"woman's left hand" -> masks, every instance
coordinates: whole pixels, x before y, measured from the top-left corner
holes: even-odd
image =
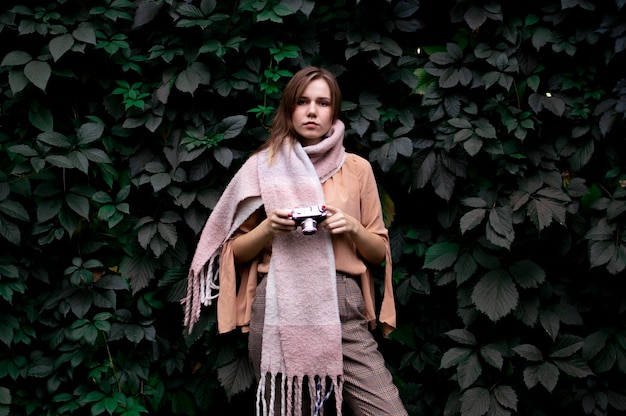
[[[332,235],[347,234],[355,244],[357,250],[363,259],[373,264],[379,264],[384,258],[386,250],[385,242],[382,237],[367,230],[357,219],[338,208],[333,206],[326,205],[329,214],[322,224]]]
[[[332,234],[342,234],[347,233],[352,235],[357,233],[363,227],[362,224],[353,217],[347,214],[340,209],[333,206],[326,205],[326,208],[329,214],[323,223],[324,227]]]

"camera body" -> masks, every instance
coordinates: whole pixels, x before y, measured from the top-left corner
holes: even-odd
[[[309,207],[295,208],[289,213],[289,218],[294,220],[297,226],[301,227],[302,234],[307,235],[315,234],[317,230],[317,224],[325,220],[328,215],[325,205],[315,205]]]

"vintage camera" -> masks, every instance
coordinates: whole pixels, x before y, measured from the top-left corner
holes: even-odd
[[[300,208],[295,208],[290,212],[289,217],[295,221],[297,225],[301,227],[302,234],[307,235],[315,234],[317,230],[317,224],[325,220],[328,214],[325,205],[317,205],[313,206]]]

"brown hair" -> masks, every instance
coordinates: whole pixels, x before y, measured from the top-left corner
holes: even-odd
[[[284,89],[278,108],[272,123],[269,139],[261,146],[261,149],[269,148],[269,157],[271,162],[272,156],[280,147],[285,140],[295,141],[297,137],[292,121],[292,116],[296,106],[297,102],[310,82],[317,79],[324,79],[329,86],[332,111],[332,118],[333,122],[339,118],[341,107],[341,92],[337,81],[334,75],[329,71],[325,69],[311,66],[301,69],[293,76]]]

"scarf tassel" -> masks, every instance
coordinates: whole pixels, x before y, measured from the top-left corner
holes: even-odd
[[[190,334],[193,327],[199,320],[202,305],[207,306],[211,305],[214,299],[218,298],[219,294],[219,275],[217,266],[220,250],[209,259],[206,266],[198,273],[191,271],[188,277],[187,293],[186,297],[181,300],[181,303],[185,305],[184,325],[188,327]]]
[[[282,383],[282,374],[272,374],[268,373],[261,376],[257,387],[256,402],[257,416],[274,416],[278,414],[282,416],[302,416],[302,391],[303,379],[297,376],[292,377],[290,382]],[[339,375],[336,380],[331,380],[331,377],[325,377],[327,382],[323,383],[321,377],[308,377],[307,389],[310,399],[312,416],[324,416],[324,405],[334,392],[336,399],[336,415],[341,416],[341,411],[343,380]],[[279,414],[276,404],[279,400]]]

